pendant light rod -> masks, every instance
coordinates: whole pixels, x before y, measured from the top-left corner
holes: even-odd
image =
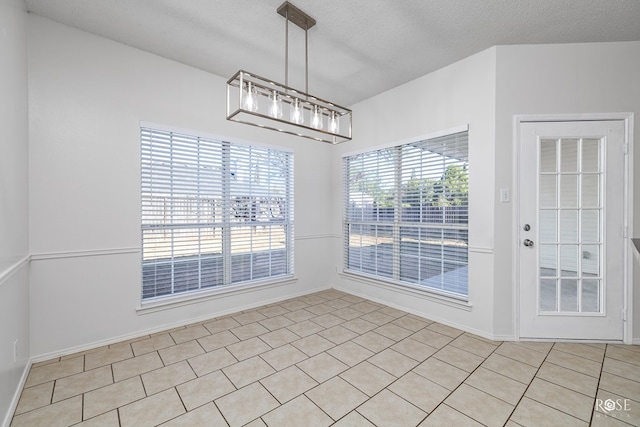
[[[317,22],[310,16],[292,4],[286,1],[277,9],[278,14],[279,14],[285,18],[285,86],[288,86],[288,23],[290,21],[305,31],[305,92],[308,92],[308,29],[312,28]]]
[[[288,77],[288,25],[289,23],[288,10],[284,10],[285,16],[285,68],[285,86],[289,86]]]
[[[308,31],[309,30],[305,29],[305,92],[309,94],[308,85]]]

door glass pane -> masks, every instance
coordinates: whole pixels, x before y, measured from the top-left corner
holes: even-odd
[[[602,246],[602,167],[601,140],[592,138],[588,139],[563,138],[563,139],[540,139],[540,155],[538,228],[539,296],[538,307],[540,312],[553,312],[574,313],[579,311],[591,313],[602,311],[601,297],[604,285],[601,268]]]
[[[593,174],[583,174],[581,178],[582,180],[581,201],[582,207],[599,207],[600,203],[600,196],[599,175]]]
[[[557,207],[557,175],[540,175],[540,208],[553,208]]]
[[[540,243],[557,243],[557,210],[541,210],[540,214],[539,225]]]
[[[557,157],[556,148],[557,144],[555,139],[542,139],[540,143],[540,170],[543,172],[557,172]]]
[[[599,163],[599,139],[582,139],[582,172],[600,172]]]
[[[578,312],[578,279],[561,279],[560,306],[560,311],[567,312]]]
[[[553,312],[557,311],[557,279],[542,279],[540,282],[539,311]]]
[[[583,312],[600,312],[600,279],[582,279],[582,286],[581,301],[582,305],[581,310]]]
[[[600,249],[599,245],[582,245],[582,277],[600,277]]]
[[[577,164],[578,166],[578,139],[562,139],[560,143],[561,149],[561,172],[578,172]]]
[[[578,245],[560,245],[560,262],[561,276],[566,277],[573,277],[577,276],[578,266]]]
[[[581,221],[581,241],[584,243],[594,243],[599,242],[600,236],[600,214],[599,210],[590,210],[584,209],[581,213],[582,218]]]
[[[568,243],[577,243],[578,239],[578,210],[562,210],[560,213],[560,241]]]
[[[557,245],[540,245],[539,249],[540,265],[540,276],[549,276],[553,277],[557,276]]]
[[[561,207],[574,208],[578,206],[578,175],[561,175],[560,204]]]

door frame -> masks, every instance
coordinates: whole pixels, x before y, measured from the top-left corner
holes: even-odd
[[[512,220],[512,234],[513,256],[512,260],[513,300],[513,317],[514,339],[520,342],[520,251],[516,250],[520,243],[519,228],[520,206],[520,197],[519,193],[520,183],[519,161],[520,157],[521,139],[520,128],[522,123],[531,122],[599,121],[624,121],[624,136],[627,153],[625,157],[624,174],[625,182],[623,192],[625,209],[624,220],[626,231],[624,250],[624,261],[623,308],[624,312],[623,323],[623,344],[633,344],[633,264],[634,258],[631,239],[633,235],[633,157],[634,113],[628,112],[617,113],[558,114],[543,114],[513,115],[513,163]],[[578,342],[584,342],[584,340],[574,340]]]

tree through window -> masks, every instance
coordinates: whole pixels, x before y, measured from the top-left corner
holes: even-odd
[[[469,186],[468,163],[468,130],[450,135],[344,157],[345,195],[345,268],[349,272],[377,277],[465,298],[468,296],[468,190]]]

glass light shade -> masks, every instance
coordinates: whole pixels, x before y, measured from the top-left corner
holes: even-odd
[[[323,117],[322,112],[319,106],[315,105],[314,105],[311,117],[311,126],[315,129],[322,129],[323,127]]]
[[[294,98],[294,99],[291,105],[290,119],[292,123],[299,124],[304,124],[304,109],[302,104],[298,98]]]
[[[283,117],[282,105],[282,101],[280,96],[276,90],[273,90],[269,96],[269,116],[279,119]]]
[[[258,111],[258,96],[256,88],[251,81],[246,83],[245,92],[244,103],[243,108],[249,111],[256,112]]]
[[[328,130],[332,133],[339,133],[339,127],[340,121],[338,115],[333,110],[329,118]]]

